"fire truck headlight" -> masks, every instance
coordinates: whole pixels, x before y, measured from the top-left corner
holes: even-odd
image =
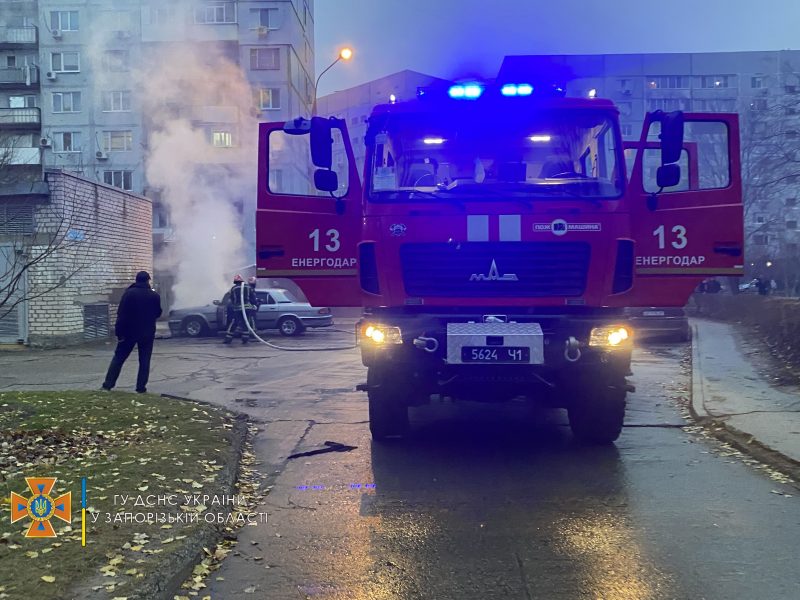
[[[402,344],[402,333],[400,328],[396,327],[381,325],[368,325],[362,329],[364,337],[377,345]]]
[[[623,348],[629,348],[632,342],[632,331],[628,328],[623,326],[616,325],[612,326],[597,327],[592,329],[589,342],[589,346],[600,347],[605,347],[610,349]]]

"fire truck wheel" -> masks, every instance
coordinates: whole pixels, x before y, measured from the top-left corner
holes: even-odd
[[[622,430],[625,411],[625,390],[613,387],[602,389],[585,389],[573,397],[568,407],[569,424],[574,436],[583,443],[596,444],[610,444],[618,438]]]
[[[370,428],[373,439],[377,441],[406,434],[409,425],[408,410],[403,392],[403,386],[397,379],[384,373],[379,369],[372,367],[368,369],[368,401]]]
[[[278,322],[278,329],[281,335],[290,337],[300,335],[304,330],[304,329],[301,323],[296,317],[289,316],[281,318]]]

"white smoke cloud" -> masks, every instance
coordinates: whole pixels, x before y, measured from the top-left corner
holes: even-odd
[[[239,67],[207,42],[197,46],[186,44],[159,45],[145,61],[135,80],[145,117],[146,145],[145,172],[148,185],[161,191],[161,198],[169,213],[174,234],[167,253],[157,257],[160,267],[170,269],[175,277],[173,308],[189,306],[220,297],[230,285],[229,276],[234,269],[254,262],[254,237],[252,213],[255,209],[257,153],[257,123],[251,112],[253,101],[250,85]],[[214,131],[230,132],[234,147],[214,147],[211,136]]]

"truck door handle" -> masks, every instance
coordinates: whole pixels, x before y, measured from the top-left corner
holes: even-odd
[[[723,254],[735,257],[738,257],[742,255],[742,248],[740,244],[720,243],[716,243],[714,246],[714,252],[716,253]]]
[[[261,248],[258,252],[258,257],[262,259],[267,259],[274,256],[283,256],[285,252],[284,251],[283,247],[274,247],[265,247]]]

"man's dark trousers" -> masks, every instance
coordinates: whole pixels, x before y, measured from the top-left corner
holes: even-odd
[[[134,346],[138,346],[139,365],[136,388],[136,392],[145,392],[147,383],[149,378],[150,362],[154,343],[154,337],[146,337],[141,339],[123,339],[119,340],[116,347],[114,356],[109,366],[103,386],[105,388],[110,390],[114,387],[126,360],[133,350]]]

